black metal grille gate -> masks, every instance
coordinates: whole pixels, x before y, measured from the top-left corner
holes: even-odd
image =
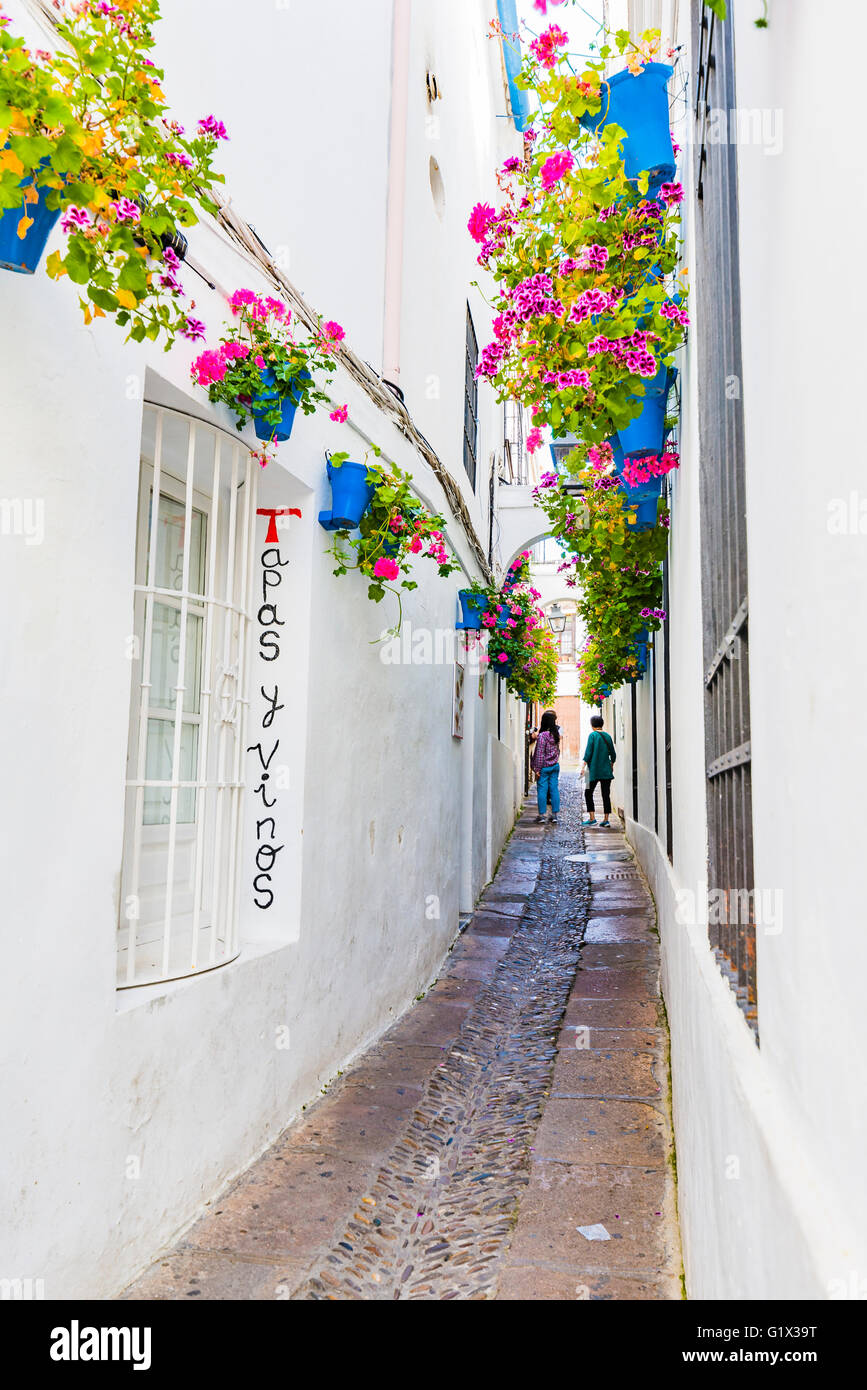
[[[693,1],[694,50],[698,55],[695,108],[697,150],[697,274],[701,524],[705,694],[705,733],[709,846],[710,940],[752,1027],[757,1030],[757,1016],[749,685],[748,602],[739,271],[736,143],[719,140],[719,131],[736,131],[732,16],[722,23],[698,0]]]

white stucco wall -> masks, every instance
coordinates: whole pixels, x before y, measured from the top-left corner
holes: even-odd
[[[827,14],[805,5],[772,5],[770,29],[755,30],[751,6],[735,5],[738,106],[763,113],[769,137],[782,129],[782,148],[767,155],[761,143],[740,143],[738,153],[750,618],[750,672],[756,888],[781,895],[782,917],[756,934],[760,1047],[756,1045],[708,947],[706,926],[679,921],[677,894],[707,885],[698,503],[698,451],[694,361],[684,359],[682,465],[676,477],[671,542],[670,660],[673,737],[673,864],[666,858],[664,820],[654,836],[647,747],[651,692],[648,678],[638,686],[640,823],[627,826],[655,893],[662,939],[664,992],[672,1033],[672,1065],[681,1226],[688,1293],[698,1299],[863,1297],[867,1258],[863,1162],[865,1054],[861,989],[865,951],[855,835],[867,748],[859,704],[866,663],[858,640],[867,607],[863,534],[829,532],[833,501],[860,489],[860,466],[844,409],[829,410],[819,403],[857,401],[859,308],[865,292],[857,276],[844,297],[804,289],[825,254],[828,205],[835,208],[834,244],[847,244],[864,218],[864,188],[851,174],[860,165],[855,54],[866,25],[861,7],[850,2],[834,17],[848,40],[840,54],[835,104],[818,105],[807,75],[828,44]],[[625,693],[625,755],[618,764],[618,802],[632,815],[629,693]],[[701,320],[700,303],[693,303],[693,334],[715,332]],[[695,183],[688,150],[684,184]],[[690,230],[685,261],[695,263]]]
[[[126,346],[112,324],[83,327],[73,289],[37,276],[0,278],[0,495],[44,504],[44,540],[31,546],[17,534],[0,538],[3,589],[17,598],[3,607],[3,875],[7,949],[4,977],[2,1105],[9,1138],[0,1165],[11,1208],[0,1254],[0,1273],[44,1279],[46,1297],[111,1295],[151,1259],[225,1182],[248,1164],[346,1061],[386,1028],[428,983],[495,862],[520,798],[521,727],[516,701],[506,700],[500,739],[493,676],[482,699],[468,689],[466,740],[452,739],[452,665],[385,664],[375,640],[396,614],[371,605],[357,576],[335,579],[317,512],[329,505],[323,450],[344,448],[360,458],[367,438],[413,475],[420,496],[448,515],[448,538],[465,568],[445,583],[423,564],[403,612],[413,628],[454,628],[457,588],[479,570],[429,466],[345,374],[334,383],[334,399],[349,404],[350,425],[299,415],[292,437],[260,480],[260,505],[300,505],[304,516],[280,536],[289,564],[280,600],[290,620],[279,665],[288,786],[283,804],[287,843],[276,910],[259,914],[243,895],[240,960],[199,978],[115,994],[114,980],[131,668],[126,652],[130,632],[143,395],[233,431],[231,416],[188,385],[193,346],[181,342],[169,353]],[[389,101],[391,5],[352,5],[263,7],[254,24],[238,26],[235,5],[167,3],[159,53],[183,120],[217,109],[233,135],[225,164],[234,201],[272,247],[291,246],[289,271],[316,307],[345,324],[350,344],[378,368],[383,312],[382,224]],[[413,184],[408,195],[404,311],[406,372],[440,377],[439,399],[409,391],[408,403],[464,492],[483,540],[486,515],[461,474],[467,244],[463,200],[475,201],[474,169],[491,170],[517,139],[499,115],[495,46],[478,47],[495,7],[480,2],[455,8],[419,4],[414,39],[416,82],[422,34],[448,51],[448,97],[454,112],[440,139],[455,199],[450,220],[440,223]],[[215,293],[184,272],[212,333],[225,313],[220,290],[267,285],[215,229],[203,223],[191,232],[191,252],[219,286]],[[502,437],[501,410],[483,388],[480,399],[485,456]],[[444,265],[436,329],[416,311]],[[268,77],[251,85],[247,29]],[[415,113],[409,160],[428,161]],[[467,850],[469,902],[462,901],[459,872]],[[23,0],[10,0],[13,27],[24,14]],[[289,1047],[277,1047],[277,1030],[288,1028]]]

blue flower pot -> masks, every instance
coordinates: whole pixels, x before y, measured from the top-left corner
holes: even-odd
[[[319,522],[327,531],[352,530],[357,528],[372,499],[375,487],[366,481],[368,470],[366,465],[348,461],[337,466],[327,463],[327,473],[332,489],[332,510],[319,512]]]
[[[667,85],[674,69],[665,64],[649,63],[637,77],[625,70],[613,75],[601,88],[601,108],[598,114],[581,116],[581,123],[587,130],[598,131],[607,125],[616,124],[627,133],[621,145],[627,179],[634,181],[645,171],[650,177],[649,191],[658,190],[662,183],[673,181],[676,170],[671,134]]]
[[[282,395],[276,387],[276,377],[269,368],[261,372],[263,385],[275,389],[267,389],[253,399],[252,406],[255,434],[261,441],[275,439],[279,442],[284,442],[290,437],[300,399],[300,391],[288,388],[289,394]],[[271,408],[279,398],[281,402],[281,413],[279,421],[275,426],[268,422],[263,412]],[[310,373],[302,372],[297,381],[310,380]]]
[[[645,635],[642,641],[638,635],[633,640],[633,650],[638,659],[638,673],[635,677],[631,679],[630,683],[636,683],[641,680],[647,671],[648,665],[648,652],[647,629],[641,629]]]
[[[49,210],[45,204],[48,189],[37,189],[39,197],[36,203],[23,204],[19,207],[0,211],[0,268],[23,274],[34,274],[44,251],[47,240],[60,215],[60,209]],[[23,238],[19,238],[17,231],[21,218],[26,215],[34,220]],[[32,185],[34,181],[32,176],[21,182],[20,187],[24,188]]]
[[[491,668],[497,676],[505,679],[512,674],[514,666],[514,661],[510,658],[505,662],[491,661]]]
[[[658,519],[658,496],[638,501],[636,509],[636,521],[627,524],[630,530],[638,531],[655,527]]]
[[[665,420],[669,390],[676,376],[675,370],[662,365],[655,376],[647,381],[640,414],[633,422],[617,433],[617,439],[622,456],[659,455],[662,451],[665,434]]]
[[[488,601],[486,596],[469,590],[462,590],[457,593],[461,607],[461,618],[456,624],[457,629],[480,630],[482,625],[482,615],[488,611]]]

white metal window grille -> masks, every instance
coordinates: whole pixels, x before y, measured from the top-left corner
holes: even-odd
[[[131,704],[118,958],[118,988],[126,988],[193,975],[227,963],[239,955],[239,914],[244,754],[248,708],[245,673],[249,658],[251,585],[256,505],[256,463],[248,449],[231,436],[176,411],[148,404],[144,417],[135,583],[133,656],[136,662]]]

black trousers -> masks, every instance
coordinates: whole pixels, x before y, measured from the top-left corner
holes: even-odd
[[[585,786],[585,800],[587,809],[590,815],[594,814],[594,794],[597,784],[601,787],[603,807],[604,813],[606,817],[610,814],[611,808],[610,791],[612,779],[593,779]]]

